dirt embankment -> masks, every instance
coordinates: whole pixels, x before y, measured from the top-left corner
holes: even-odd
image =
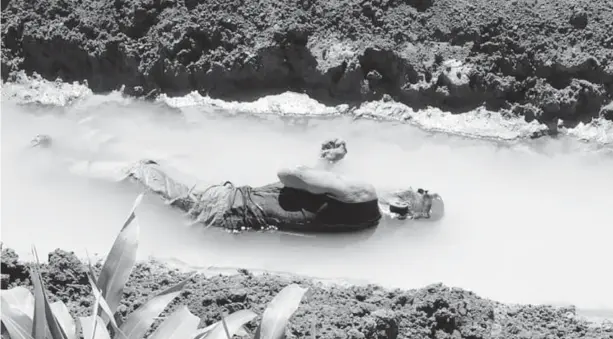
[[[574,308],[555,308],[547,306],[507,305],[481,298],[470,292],[438,284],[415,290],[390,290],[375,286],[357,287],[326,286],[301,278],[286,278],[267,275],[256,276],[244,271],[234,276],[205,276],[201,274],[192,279],[182,294],[167,311],[171,311],[179,305],[187,304],[191,312],[200,317],[202,326],[219,321],[221,312],[232,312],[242,309],[251,309],[260,315],[273,297],[285,286],[291,283],[297,283],[311,290],[296,313],[287,332],[287,338],[311,338],[314,321],[317,339],[327,338],[356,339],[360,338],[453,339],[485,339],[528,338],[551,339],[558,338],[613,339],[613,325],[591,325],[575,317]],[[57,250],[49,254],[49,264],[43,267],[43,277],[53,299],[58,298],[65,302],[75,317],[89,315],[93,303],[83,266],[72,253]],[[188,277],[188,275],[155,263],[141,263],[136,265],[126,289],[120,311],[124,316],[137,307],[154,294]],[[18,285],[30,286],[25,266],[9,248],[2,251],[2,288]],[[255,324],[250,324],[249,329],[254,330]]]
[[[88,0],[8,0],[2,2],[2,76],[6,81],[14,70],[36,72],[51,80],[59,77],[65,81],[86,80],[95,92],[111,91],[125,84],[127,94],[151,96],[161,92],[177,96],[195,90],[223,99],[246,99],[287,90],[303,92],[327,103],[356,103],[381,97],[384,93],[414,108],[433,106],[461,114],[483,104],[504,114],[525,116],[528,121],[535,119],[555,126],[559,118],[568,125],[600,115],[613,120],[613,58],[613,3],[609,0],[344,0],[265,0],[257,1],[235,0]]]

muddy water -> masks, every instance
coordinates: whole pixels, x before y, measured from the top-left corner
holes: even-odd
[[[95,169],[118,166],[143,158],[153,158],[180,172],[186,180],[205,185],[230,180],[238,184],[260,185],[274,181],[276,169],[284,165],[315,163],[320,142],[335,135],[347,139],[349,154],[336,170],[369,180],[380,190],[409,186],[428,188],[441,194],[446,203],[446,218],[437,222],[386,222],[374,230],[352,235],[322,235],[305,237],[287,234],[255,233],[229,234],[219,230],[190,226],[181,213],[169,209],[155,197],[147,196],[139,210],[141,233],[140,258],[152,256],[178,260],[193,266],[240,267],[297,273],[326,278],[348,278],[399,287],[419,287],[434,282],[463,287],[499,301],[537,303],[572,303],[584,308],[613,308],[613,245],[613,212],[613,157],[584,149],[580,144],[567,138],[510,145],[426,133],[406,125],[340,118],[333,119],[260,117],[205,111],[197,108],[173,109],[153,104],[100,102],[85,109],[52,109],[17,106],[9,102],[2,102],[2,241],[25,255],[34,243],[41,254],[59,247],[80,253],[107,253],[139,190],[114,183],[103,172],[79,171],[88,161]],[[29,139],[40,132],[54,136],[53,149],[28,149]]]

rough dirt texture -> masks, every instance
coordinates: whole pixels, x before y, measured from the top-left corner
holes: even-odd
[[[232,312],[242,309],[251,309],[261,315],[269,302],[284,287],[293,282],[311,288],[287,329],[287,338],[312,338],[312,328],[315,321],[316,338],[443,339],[485,339],[528,338],[549,339],[560,338],[613,339],[613,323],[592,325],[575,317],[574,308],[555,308],[547,306],[507,305],[481,298],[470,292],[438,284],[415,290],[388,290],[376,286],[354,287],[330,286],[300,278],[277,277],[269,275],[254,276],[245,270],[234,276],[205,276],[201,274],[191,279],[184,291],[165,312],[187,303],[189,310],[201,318],[201,327],[219,321],[221,312]],[[49,264],[42,268],[43,279],[54,301],[58,298],[65,302],[74,316],[86,316],[90,314],[93,303],[83,266],[72,253],[57,250],[49,254]],[[124,316],[140,305],[154,294],[190,276],[157,263],[138,263],[125,290],[120,312]],[[2,272],[8,275],[5,280],[6,286],[30,285],[26,270],[28,265],[20,262],[9,248],[2,252]],[[255,321],[247,326],[250,331],[255,331]],[[102,267],[98,263],[95,272]]]
[[[601,116],[612,119],[611,110],[602,108],[613,100],[613,4],[610,0],[276,0],[242,0],[8,0],[2,2],[2,79],[10,80],[12,71],[36,72],[51,81],[59,77],[65,81],[86,80],[95,92],[104,92],[124,87],[127,94],[151,96],[161,92],[177,96],[195,90],[223,99],[246,99],[287,90],[305,92],[317,99],[331,103],[356,103],[379,98],[386,94],[416,109],[428,105],[459,113],[484,105],[506,114],[522,115],[529,121],[537,119],[555,127],[560,120],[567,125]]]

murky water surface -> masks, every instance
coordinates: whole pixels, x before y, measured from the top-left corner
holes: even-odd
[[[42,109],[2,102],[2,242],[26,254],[34,243],[42,254],[57,248],[104,254],[108,251],[139,190],[80,173],[67,159],[98,166],[118,164],[151,157],[181,172],[187,180],[197,180],[205,184],[230,180],[238,184],[261,185],[276,180],[276,169],[285,165],[316,163],[320,141],[336,135],[347,139],[349,154],[337,170],[366,179],[382,190],[410,186],[424,187],[440,193],[446,202],[446,217],[438,222],[395,222],[382,224],[375,230],[358,234],[306,237],[284,234],[259,233],[229,234],[216,229],[192,228],[178,211],[171,210],[155,197],[147,196],[139,210],[142,231],[139,255],[178,259],[190,265],[263,269],[296,273],[326,278],[349,278],[400,287],[417,287],[436,282],[467,288],[487,297],[510,302],[549,303],[573,303],[582,308],[613,308],[613,157],[582,149],[581,144],[567,139],[534,141],[513,146],[426,133],[406,125],[340,118],[322,119],[235,116],[204,111],[195,107],[175,110],[159,105],[136,103],[124,105],[102,102],[87,108]],[[29,140],[39,132],[54,136],[54,149],[28,149]]]

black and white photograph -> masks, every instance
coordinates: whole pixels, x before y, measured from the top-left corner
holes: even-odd
[[[613,339],[613,0],[1,0],[0,171],[1,339]]]

